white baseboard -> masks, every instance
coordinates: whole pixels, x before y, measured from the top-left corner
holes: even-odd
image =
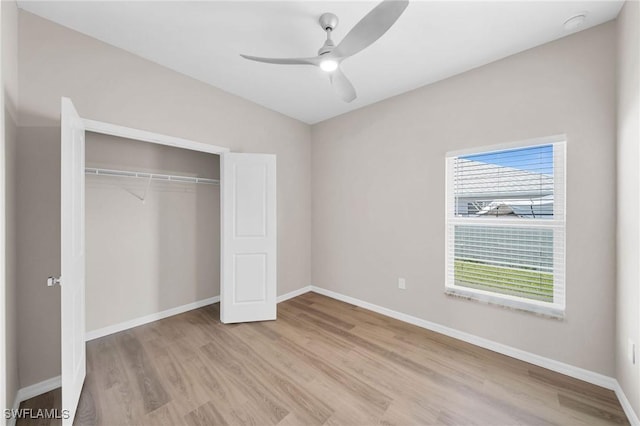
[[[632,425],[640,426],[637,416],[616,379],[605,375],[548,358],[506,345],[468,333],[464,332],[429,321],[399,312],[316,286],[311,286],[311,291],[376,312],[383,315],[427,329],[459,340],[539,366],[565,375],[615,391],[626,414]]]
[[[310,286],[307,286],[279,296],[277,298],[277,303],[280,303],[290,299],[306,293],[312,291],[312,286],[308,285]]]
[[[85,334],[85,341],[89,341],[132,328],[192,310],[215,303],[220,302],[220,296],[214,296],[214,297],[198,301],[141,317],[88,332]],[[311,291],[311,286],[307,286],[277,297],[277,303],[279,303],[308,292]]]
[[[96,330],[90,331],[85,334],[85,341],[89,341],[112,334],[162,319],[196,309],[219,302],[221,296],[216,296],[173,308],[167,310],[151,314],[102,328]]]
[[[20,389],[17,391],[12,409],[17,410],[22,402],[34,397],[58,388],[61,387],[61,376],[57,376],[52,378],[42,381]],[[13,417],[7,420],[7,426],[14,426],[16,422],[16,418]]]
[[[541,356],[509,346],[432,322],[367,302],[348,296],[318,287],[312,286],[312,291],[339,300],[376,312],[389,317],[393,318],[470,343],[483,348],[487,349],[536,365],[613,390],[615,389],[615,379],[607,376]]]
[[[625,394],[620,385],[618,381],[616,380],[615,386],[614,390],[626,414],[629,421],[632,426],[640,426],[640,419],[634,410]]]

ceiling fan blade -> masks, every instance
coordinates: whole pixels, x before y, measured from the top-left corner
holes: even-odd
[[[346,57],[354,55],[367,47],[373,43],[389,30],[401,15],[409,4],[409,0],[384,0],[379,4],[357,23],[336,48],[332,51],[332,55],[339,57]]]
[[[357,97],[355,89],[351,83],[344,74],[341,69],[342,68],[338,68],[330,74],[330,80],[333,87],[339,95],[344,101],[348,103],[353,101]]]
[[[270,58],[258,57],[246,55],[241,54],[242,57],[249,60],[266,63],[277,64],[303,65],[319,65],[320,60],[316,57],[306,58]]]

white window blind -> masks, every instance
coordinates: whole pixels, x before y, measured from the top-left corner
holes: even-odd
[[[518,144],[505,149],[495,148],[463,153],[452,153],[447,156],[446,290],[451,293],[552,315],[563,315],[565,305],[565,141],[562,136]]]

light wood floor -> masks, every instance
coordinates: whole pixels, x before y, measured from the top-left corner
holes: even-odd
[[[629,424],[613,392],[313,293],[308,293],[278,305],[278,321],[223,326],[220,322],[217,304],[89,342],[87,346],[88,369],[76,423],[80,425],[225,425],[247,424],[256,425],[404,425],[425,424],[534,425]],[[58,390],[24,402],[22,408],[52,408],[61,404]]]

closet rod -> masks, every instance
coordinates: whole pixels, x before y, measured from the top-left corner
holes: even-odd
[[[120,177],[143,178],[154,180],[179,182],[186,183],[199,183],[219,185],[219,180],[215,179],[204,178],[185,176],[170,175],[153,173],[107,169],[93,168],[85,168],[85,174]]]

